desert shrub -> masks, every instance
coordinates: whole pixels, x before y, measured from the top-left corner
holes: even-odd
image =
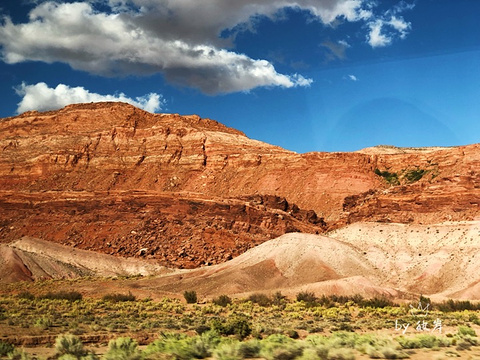
[[[279,291],[278,291],[274,293],[272,297],[272,304],[277,305],[277,306],[284,305],[286,301],[286,296],[285,296]]]
[[[272,304],[272,300],[265,294],[261,293],[256,293],[254,294],[253,294],[248,297],[248,301],[250,301],[264,307],[270,306]]]
[[[55,343],[56,356],[60,358],[65,355],[69,355],[70,358],[80,359],[85,356],[88,355],[88,351],[84,347],[82,342],[77,336],[73,335],[61,335],[56,338]]]
[[[343,348],[333,348],[335,349],[330,349],[327,356],[327,360],[354,360],[355,358],[354,354],[353,354],[352,350]]]
[[[37,358],[33,358],[27,353],[22,349],[21,350],[17,349],[14,349],[12,352],[8,353],[8,359],[15,360],[37,360]]]
[[[299,360],[323,360],[327,359],[329,349],[327,347],[323,346],[322,347],[308,348],[304,349],[302,355],[296,358]]]
[[[53,321],[48,317],[41,317],[36,320],[34,326],[39,328],[43,330],[45,330],[52,326],[53,325]]]
[[[35,295],[27,291],[24,291],[16,295],[20,299],[30,300],[31,301],[35,299]]]
[[[302,302],[302,301],[308,304],[312,304],[316,303],[318,299],[317,298],[313,292],[309,292],[305,291],[303,292],[299,292],[296,297],[296,299],[298,302]]]
[[[397,306],[394,302],[387,298],[382,296],[383,297],[376,297],[369,299],[364,299],[359,305],[363,307],[381,308]]]
[[[240,360],[244,358],[241,353],[240,349],[241,343],[237,341],[232,341],[228,342],[224,342],[215,349],[213,353],[213,358],[216,360]]]
[[[260,356],[268,360],[292,360],[299,356],[301,356],[303,352],[303,347],[301,343],[290,338],[284,335],[278,334],[274,334],[261,341],[262,346],[260,352]]]
[[[293,329],[289,329],[288,331],[287,329],[286,335],[291,338],[294,339],[298,339],[299,337],[299,335],[297,331]]]
[[[189,360],[193,358],[192,353],[188,343],[188,340],[185,335],[183,335],[172,333],[162,333],[158,339],[148,345],[144,352],[146,359],[156,359]]]
[[[81,293],[74,291],[68,291],[70,292],[64,291],[54,293],[50,292],[43,295],[39,296],[39,299],[60,300],[65,300],[73,302],[82,300],[83,297]]]
[[[200,335],[210,330],[211,330],[211,326],[207,326],[207,325],[202,324],[200,325],[199,326],[195,328],[196,333]]]
[[[436,336],[427,334],[420,334],[413,337],[405,337],[401,336],[396,338],[397,342],[401,345],[402,348],[407,349],[414,349],[429,348],[449,346],[450,342],[447,338],[437,338]]]
[[[374,172],[375,172],[375,174],[384,178],[386,182],[392,185],[398,185],[399,183],[398,173],[391,173],[388,171],[380,171],[377,167]]]
[[[331,298],[331,297],[324,295],[321,296],[321,297],[316,300],[318,304],[327,308],[334,307],[335,305],[335,304]],[[297,296],[297,301],[298,299],[298,294]]]
[[[380,358],[389,359],[403,359],[411,357],[405,352],[401,350],[399,350],[393,347],[385,346],[379,349],[381,356]]]
[[[108,347],[108,350],[105,354],[103,358],[107,360],[139,360],[143,357],[138,347],[138,343],[134,340],[128,337],[121,337],[116,339],[110,340]]]
[[[475,304],[467,300],[461,301],[463,300],[455,300],[449,299],[449,300],[438,303],[435,304],[436,309],[437,309],[443,312],[452,312],[456,311],[473,310],[480,310],[480,303]]]
[[[127,294],[107,294],[103,296],[102,300],[104,301],[116,303],[119,302],[123,302],[136,301],[136,297],[132,294],[130,292]]]
[[[191,354],[193,357],[199,359],[206,358],[212,355],[212,351],[217,347],[221,340],[217,332],[213,331],[207,331],[198,336],[193,337],[186,340],[190,348]]]
[[[3,341],[0,341],[0,356],[5,356],[14,351],[14,346],[10,344]]]
[[[241,342],[239,346],[239,353],[242,357],[243,358],[257,358],[261,349],[261,342],[257,339],[252,339],[252,340]]]
[[[457,332],[459,336],[470,336],[475,337],[477,336],[475,330],[468,326],[460,325],[458,328]]]
[[[236,315],[228,318],[226,321],[219,319],[214,319],[210,322],[210,326],[212,330],[216,331],[218,334],[227,336],[230,335],[236,335],[238,339],[243,339],[250,335],[252,331],[251,324],[245,316]]]
[[[185,291],[183,295],[187,303],[192,304],[197,303],[198,299],[197,300],[197,295],[196,291],[192,291],[194,290],[190,291]]]
[[[220,295],[219,297],[215,298],[214,298],[212,302],[216,305],[224,307],[229,306],[227,305],[232,304],[232,299],[227,295]]]
[[[404,177],[411,183],[418,181],[427,173],[427,170],[421,169],[416,169],[414,170],[410,170],[405,173]]]

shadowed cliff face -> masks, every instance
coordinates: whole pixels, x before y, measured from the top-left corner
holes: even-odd
[[[191,267],[222,262],[268,239],[293,231],[316,233],[349,223],[367,220],[372,221],[432,223],[448,220],[471,220],[478,214],[480,153],[477,145],[457,148],[405,150],[392,148],[376,148],[354,153],[316,153],[298,154],[248,138],[241,132],[208,119],[168,114],[151,114],[122,103],[75,104],[58,111],[43,113],[31,112],[0,121],[0,242],[8,242],[26,235],[111,254],[154,258],[169,266]]]

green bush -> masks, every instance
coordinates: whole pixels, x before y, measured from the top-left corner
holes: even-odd
[[[241,340],[245,338],[250,335],[252,331],[250,322],[248,320],[245,316],[235,315],[236,316],[229,317],[226,321],[218,319],[214,319],[210,322],[210,326],[212,330],[216,331],[218,334],[227,336],[231,335],[235,335]]]
[[[199,336],[193,337],[187,340],[191,353],[194,358],[201,359],[206,358],[212,355],[213,350],[217,347],[221,340],[217,332],[211,330],[203,333]]]
[[[184,335],[173,333],[162,333],[159,339],[155,341],[148,345],[144,352],[146,359],[185,360],[191,360],[193,357],[188,338]]]
[[[17,295],[18,298],[28,300],[33,300],[35,299],[35,295],[27,291],[23,291]]]
[[[103,301],[112,302],[114,303],[121,302],[136,301],[136,297],[132,294],[129,291],[129,294],[108,294],[104,295],[102,299]]]
[[[330,349],[327,356],[327,360],[354,360],[355,358],[354,354],[353,354],[352,350],[343,348],[333,348],[335,349]]]
[[[257,294],[253,294],[248,297],[248,301],[250,301],[264,307],[270,306],[272,304],[272,300],[265,294],[261,293],[255,293]]]
[[[14,351],[14,346],[10,344],[3,341],[0,341],[0,356],[5,356]]]
[[[88,354],[88,351],[84,347],[83,343],[81,341],[77,336],[73,335],[61,335],[56,338],[55,343],[56,356],[61,357],[65,355],[69,355],[72,358],[80,359]]]
[[[392,185],[399,185],[399,178],[397,173],[391,173],[388,171],[380,171],[378,168],[374,170],[375,174],[384,178],[386,182]]]
[[[261,342],[257,339],[251,339],[253,340],[245,341],[240,343],[239,352],[239,353],[242,357],[243,358],[254,358],[258,357],[261,349]]]
[[[302,301],[308,304],[312,304],[317,302],[318,299],[317,298],[313,292],[309,292],[305,291],[303,292],[299,292],[296,297],[296,299],[298,302],[302,302]]]
[[[474,304],[467,300],[462,301],[460,300],[454,300],[450,299],[441,303],[435,304],[436,309],[437,309],[443,312],[452,312],[456,311],[473,310],[480,310],[480,303]]]
[[[458,326],[458,335],[462,337],[465,336],[470,336],[475,337],[477,336],[475,330],[472,328],[468,326],[465,326],[462,325]]]
[[[237,341],[232,341],[228,342],[224,342],[215,349],[213,353],[213,358],[216,360],[240,360],[244,358],[241,353],[240,349],[241,343]]]
[[[285,296],[279,291],[278,291],[274,293],[272,297],[272,304],[277,305],[277,306],[284,305],[286,301],[286,296]]]
[[[448,339],[444,338],[437,338],[436,336],[427,334],[420,334],[413,337],[405,337],[401,336],[396,338],[397,342],[401,345],[402,348],[407,349],[416,349],[427,348],[442,347],[447,346],[451,343]]]
[[[212,302],[216,305],[224,307],[229,306],[227,305],[232,304],[232,300],[229,296],[225,295],[220,295],[219,297],[215,298],[214,298]]]
[[[138,360],[142,359],[142,355],[138,347],[138,343],[134,340],[128,337],[122,337],[115,339],[109,341],[108,350],[105,354],[103,358],[106,360]]]
[[[198,299],[197,300],[197,295],[196,291],[185,291],[183,295],[187,303],[192,304],[197,303]]]
[[[364,299],[359,305],[363,307],[382,308],[389,307],[393,307],[397,305],[394,302],[387,298],[382,296],[383,297],[376,297],[369,299]]]
[[[262,347],[261,345],[260,356],[268,360],[292,360],[302,355],[303,351],[303,347],[301,343],[290,338],[284,335],[278,334],[274,334],[261,341]]]
[[[65,291],[62,291],[54,293],[50,292],[43,295],[39,296],[39,299],[60,300],[67,300],[73,302],[82,300],[83,297],[81,293],[74,291],[67,292]]]
[[[404,177],[411,183],[418,181],[427,173],[427,170],[421,169],[416,169],[414,170],[410,170],[405,173]]]

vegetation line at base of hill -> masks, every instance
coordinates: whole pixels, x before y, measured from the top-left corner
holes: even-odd
[[[149,298],[138,299],[132,294],[107,294],[101,299],[86,298],[77,292],[61,292],[36,295],[26,291],[14,295],[0,296],[0,327],[4,336],[0,345],[0,353],[13,359],[30,359],[17,347],[26,337],[56,339],[57,359],[97,359],[100,355],[82,350],[77,354],[57,350],[59,341],[66,347],[84,349],[82,341],[106,343],[110,338],[109,350],[99,358],[109,359],[242,359],[259,357],[265,359],[352,359],[359,354],[365,354],[372,358],[405,358],[411,355],[412,349],[442,349],[453,353],[477,347],[478,343],[475,330],[480,324],[480,305],[467,301],[448,301],[433,305],[428,298],[422,296],[416,301],[399,305],[386,298],[365,299],[360,296],[317,296],[310,292],[299,292],[295,299],[288,299],[279,292],[272,295],[257,293],[243,299],[233,299],[225,294],[199,304],[196,292],[192,290],[184,293],[185,301],[165,297],[157,302]],[[371,334],[381,330],[390,335]],[[138,344],[147,345],[146,349],[139,350]]]

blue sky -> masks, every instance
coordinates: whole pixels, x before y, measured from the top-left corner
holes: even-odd
[[[480,0],[416,0],[394,1],[366,0],[250,0],[238,1],[216,0],[95,0],[74,1],[3,0],[0,4],[0,93],[1,99],[0,118],[33,109],[44,110],[59,108],[69,103],[109,100],[126,101],[153,112],[195,114],[214,119],[243,131],[250,137],[299,152],[320,151],[351,151],[380,144],[403,146],[442,146],[461,145],[480,142],[480,126]]]

